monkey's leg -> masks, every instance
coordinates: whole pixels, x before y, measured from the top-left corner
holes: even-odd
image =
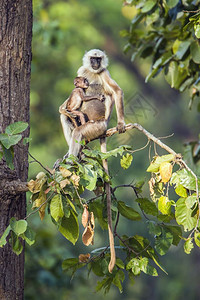
[[[107,122],[104,120],[94,122],[90,121],[85,124],[78,127],[73,130],[72,135],[71,142],[69,148],[69,155],[72,154],[76,156],[78,156],[79,153],[81,149],[81,145],[79,144],[82,139],[85,139],[90,140],[98,137],[104,134],[107,128]]]
[[[110,248],[110,252],[111,256],[108,268],[109,272],[112,273],[114,267],[116,262],[116,256],[115,252],[114,239],[112,226],[112,222],[111,203],[111,192],[110,185],[109,183],[105,183],[106,194],[107,200],[107,210],[108,226],[109,238]],[[101,148],[101,152],[106,152],[106,138],[101,138],[100,140]],[[103,166],[105,171],[109,176],[108,165],[107,160],[104,159],[102,162],[103,162]]]

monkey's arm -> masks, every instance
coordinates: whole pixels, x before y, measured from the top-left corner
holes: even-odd
[[[86,95],[84,91],[82,90],[78,93],[80,93],[80,98],[81,96],[82,101],[86,101],[84,102],[89,101],[94,99],[98,99],[100,101],[104,101],[105,99],[104,95],[99,94],[93,95]]]
[[[106,83],[105,90],[107,87],[109,91],[110,88],[112,90],[110,91],[115,102],[116,107],[117,117],[118,123],[117,128],[119,132],[120,133],[121,133],[125,132],[125,128],[124,113],[123,93],[122,89],[118,86],[118,85],[110,76],[109,72],[107,70],[103,72],[104,80]]]

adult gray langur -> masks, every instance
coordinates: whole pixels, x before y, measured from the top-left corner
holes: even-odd
[[[124,114],[123,95],[123,91],[111,77],[107,69],[108,63],[108,59],[105,53],[98,49],[93,49],[87,52],[86,52],[83,58],[83,65],[79,69],[76,76],[88,78],[89,86],[86,91],[86,95],[92,95],[103,94],[105,98],[105,101],[98,101],[98,99],[94,99],[88,102],[84,102],[80,110],[89,118],[87,123],[76,128],[70,123],[66,115],[60,109],[61,117],[61,121],[65,138],[69,146],[69,150],[68,155],[72,154],[76,156],[80,153],[81,147],[79,142],[83,139],[91,140],[97,138],[103,134],[104,134],[107,129],[109,120],[115,103],[116,107],[117,117],[118,122],[117,127],[119,133],[123,133],[125,130]]]
[[[69,146],[69,150],[68,155],[72,154],[76,156],[80,153],[81,147],[79,142],[83,139],[91,140],[99,137],[105,133],[107,129],[109,120],[115,103],[117,116],[117,128],[120,134],[125,131],[123,96],[123,91],[111,77],[107,69],[108,63],[108,59],[105,53],[98,49],[93,49],[87,52],[86,52],[83,58],[83,64],[79,69],[77,73],[78,77],[82,77],[87,78],[89,85],[85,92],[87,97],[94,95],[104,95],[105,101],[100,101],[96,98],[89,101],[83,101],[80,110],[86,116],[88,121],[86,123],[76,127],[69,120],[60,106],[61,121],[65,138]],[[115,265],[116,259],[113,233],[112,228],[111,203],[111,191],[109,183],[105,183],[105,186],[107,198],[107,207],[108,227],[110,246],[110,250],[111,256],[108,271],[111,273]],[[102,152],[106,152],[106,138],[101,138],[100,140]],[[103,160],[104,171],[108,173],[108,168],[107,161]]]

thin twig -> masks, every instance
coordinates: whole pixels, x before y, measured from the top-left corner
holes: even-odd
[[[28,153],[31,158],[34,158],[32,159],[36,162],[45,170],[51,175],[52,175],[50,171],[42,165],[42,163],[37,160],[29,151]]]
[[[131,153],[134,153],[145,149],[148,145],[150,142],[149,138],[147,142],[145,145],[145,146],[142,147],[135,150],[127,150]]]
[[[119,218],[120,214],[118,210],[117,217],[114,229],[114,230],[113,232],[115,237],[116,233],[116,232],[119,221]]]
[[[197,10],[193,11],[191,11],[183,10],[184,13],[196,13],[200,12],[200,9]]]
[[[139,255],[138,254],[133,248],[128,245],[127,245],[126,241],[124,241],[116,232],[115,234],[118,238],[124,245],[129,251],[129,252],[133,252],[135,255]]]
[[[157,138],[159,139],[166,139],[171,137],[174,136],[174,133],[171,134],[166,136],[160,137]]]

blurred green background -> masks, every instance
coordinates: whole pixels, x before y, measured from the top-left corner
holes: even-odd
[[[192,110],[188,110],[189,97],[187,92],[181,95],[167,85],[162,76],[145,84],[144,79],[150,69],[150,62],[139,60],[132,64],[129,57],[123,54],[123,48],[127,41],[119,35],[121,30],[128,29],[135,12],[133,8],[122,6],[122,1],[118,0],[78,0],[64,1],[42,0],[33,0],[34,11],[32,77],[31,82],[31,136],[30,153],[45,166],[52,167],[57,158],[61,158],[67,151],[67,147],[60,124],[58,109],[73,89],[73,80],[76,76],[77,69],[81,66],[84,52],[93,48],[99,48],[106,51],[110,61],[109,68],[111,75],[124,91],[125,103],[125,117],[126,123],[137,122],[158,137],[174,135],[164,141],[177,152],[183,152],[188,148],[183,145],[198,139],[200,118],[194,102]],[[95,293],[95,286],[98,279],[88,275],[87,271],[78,273],[72,278],[62,272],[61,265],[63,259],[70,257],[76,257],[81,253],[88,253],[92,248],[106,246],[107,232],[103,232],[97,227],[95,234],[95,245],[88,249],[79,241],[75,247],[63,238],[46,215],[42,223],[38,215],[34,215],[28,220],[37,233],[36,244],[31,247],[26,246],[25,300],[80,299],[84,300],[91,296],[102,300],[102,293]],[[162,263],[169,274],[168,276],[160,272],[158,278],[151,278],[146,275],[142,275],[136,279],[134,286],[126,279],[124,285],[124,292],[121,296],[116,288],[112,288],[106,299],[144,300],[142,299],[169,300],[200,299],[199,279],[200,255],[197,249],[193,250],[192,255],[185,255],[181,245],[177,249],[173,248],[167,256],[162,258]],[[149,147],[141,151],[135,153],[131,168],[127,171],[122,171],[118,161],[110,160],[110,172],[114,179],[116,185],[144,180],[148,181],[148,175],[145,171],[149,163]],[[108,150],[123,144],[130,144],[134,150],[143,147],[148,140],[136,131],[129,132],[122,135],[116,135],[108,139]],[[121,218],[120,223],[120,233],[141,234],[148,237],[145,223],[139,223],[133,228]],[[134,196],[131,190],[118,190],[118,197],[129,202],[134,202]],[[30,158],[29,178],[33,178],[41,170],[41,166]],[[109,127],[116,126],[116,115],[114,110]],[[99,141],[91,143],[91,147],[99,147]],[[146,183],[144,195],[149,197]],[[156,149],[159,154],[163,153],[160,149]],[[28,211],[30,206],[28,201]]]

